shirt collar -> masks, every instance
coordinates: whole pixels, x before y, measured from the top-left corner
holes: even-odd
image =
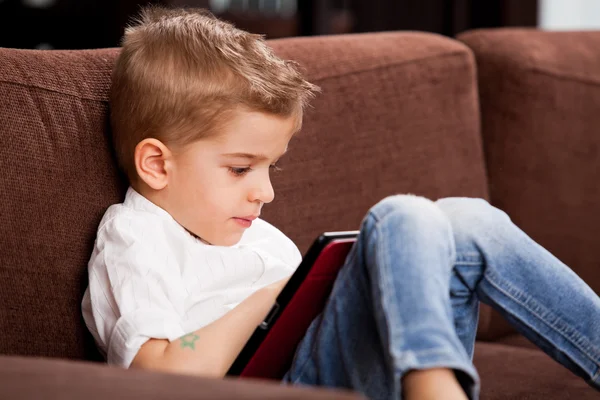
[[[152,202],[135,190],[133,187],[129,186],[123,204],[126,207],[131,208],[137,210],[149,212],[156,215],[173,220],[172,216],[165,210]]]

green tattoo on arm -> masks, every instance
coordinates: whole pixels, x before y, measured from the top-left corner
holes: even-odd
[[[180,338],[181,344],[180,343],[181,348],[182,348],[188,347],[195,351],[195,341],[199,339],[199,336],[195,334],[191,333],[183,336]]]

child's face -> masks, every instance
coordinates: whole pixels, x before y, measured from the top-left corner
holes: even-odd
[[[213,245],[230,246],[236,244],[241,238],[243,233],[260,214],[263,204],[272,202],[274,194],[270,179],[270,169],[285,152],[296,127],[296,119],[292,117],[286,118],[258,112],[238,111],[232,118],[222,132],[215,136],[197,141],[174,155],[168,186],[169,198],[168,212],[185,228],[205,241]]]

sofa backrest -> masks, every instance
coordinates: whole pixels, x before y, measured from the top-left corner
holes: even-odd
[[[516,224],[580,275],[600,295],[600,159],[600,31],[574,32],[548,32],[530,29],[505,29],[474,30],[458,37],[473,50],[477,62],[482,122],[482,132],[490,189],[491,203],[508,212]],[[510,331],[497,314],[490,323],[496,336]]]
[[[7,354],[40,355],[93,358],[94,353],[86,354],[84,348],[85,333],[78,310],[85,284],[85,268],[96,225],[108,202],[119,201],[124,186],[111,157],[109,139],[106,133],[106,96],[115,50],[89,51],[37,51],[0,49],[0,161],[3,172],[0,178],[0,352]]]
[[[277,200],[265,208],[264,217],[287,233],[304,252],[316,235],[323,231],[357,229],[368,207],[387,195],[408,192],[435,198],[454,195],[487,197],[480,132],[474,62],[471,53],[463,44],[440,36],[422,33],[381,33],[340,36],[285,39],[269,42],[281,56],[298,61],[305,68],[307,77],[323,89],[306,115],[303,131],[291,142],[290,151],[281,162],[284,171],[273,177]],[[0,49],[0,161],[3,171],[0,178],[0,353],[90,359],[99,357],[82,321],[80,304],[87,282],[86,268],[98,224],[107,206],[122,200],[127,183],[117,168],[111,148],[107,114],[110,71],[119,49],[72,51],[45,51]]]

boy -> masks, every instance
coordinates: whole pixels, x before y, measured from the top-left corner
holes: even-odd
[[[128,28],[113,74],[111,116],[116,154],[131,183],[123,203],[110,206],[101,222],[89,266],[90,283],[81,305],[86,323],[109,364],[218,377],[223,376],[302,258],[294,244],[274,227],[259,219],[262,206],[275,198],[268,174],[285,151],[293,134],[300,129],[303,109],[317,88],[303,79],[293,64],[276,58],[260,37],[238,30],[202,11],[147,8],[136,26]],[[311,323],[284,382],[352,388],[372,398],[439,399],[478,398],[479,379],[471,361],[476,330],[478,299],[492,305],[537,345],[593,386],[599,388],[600,342],[600,299],[572,271],[519,230],[504,213],[480,199],[444,199],[434,202],[415,196],[391,196],[373,207],[364,219],[359,237],[338,277],[324,312]]]

